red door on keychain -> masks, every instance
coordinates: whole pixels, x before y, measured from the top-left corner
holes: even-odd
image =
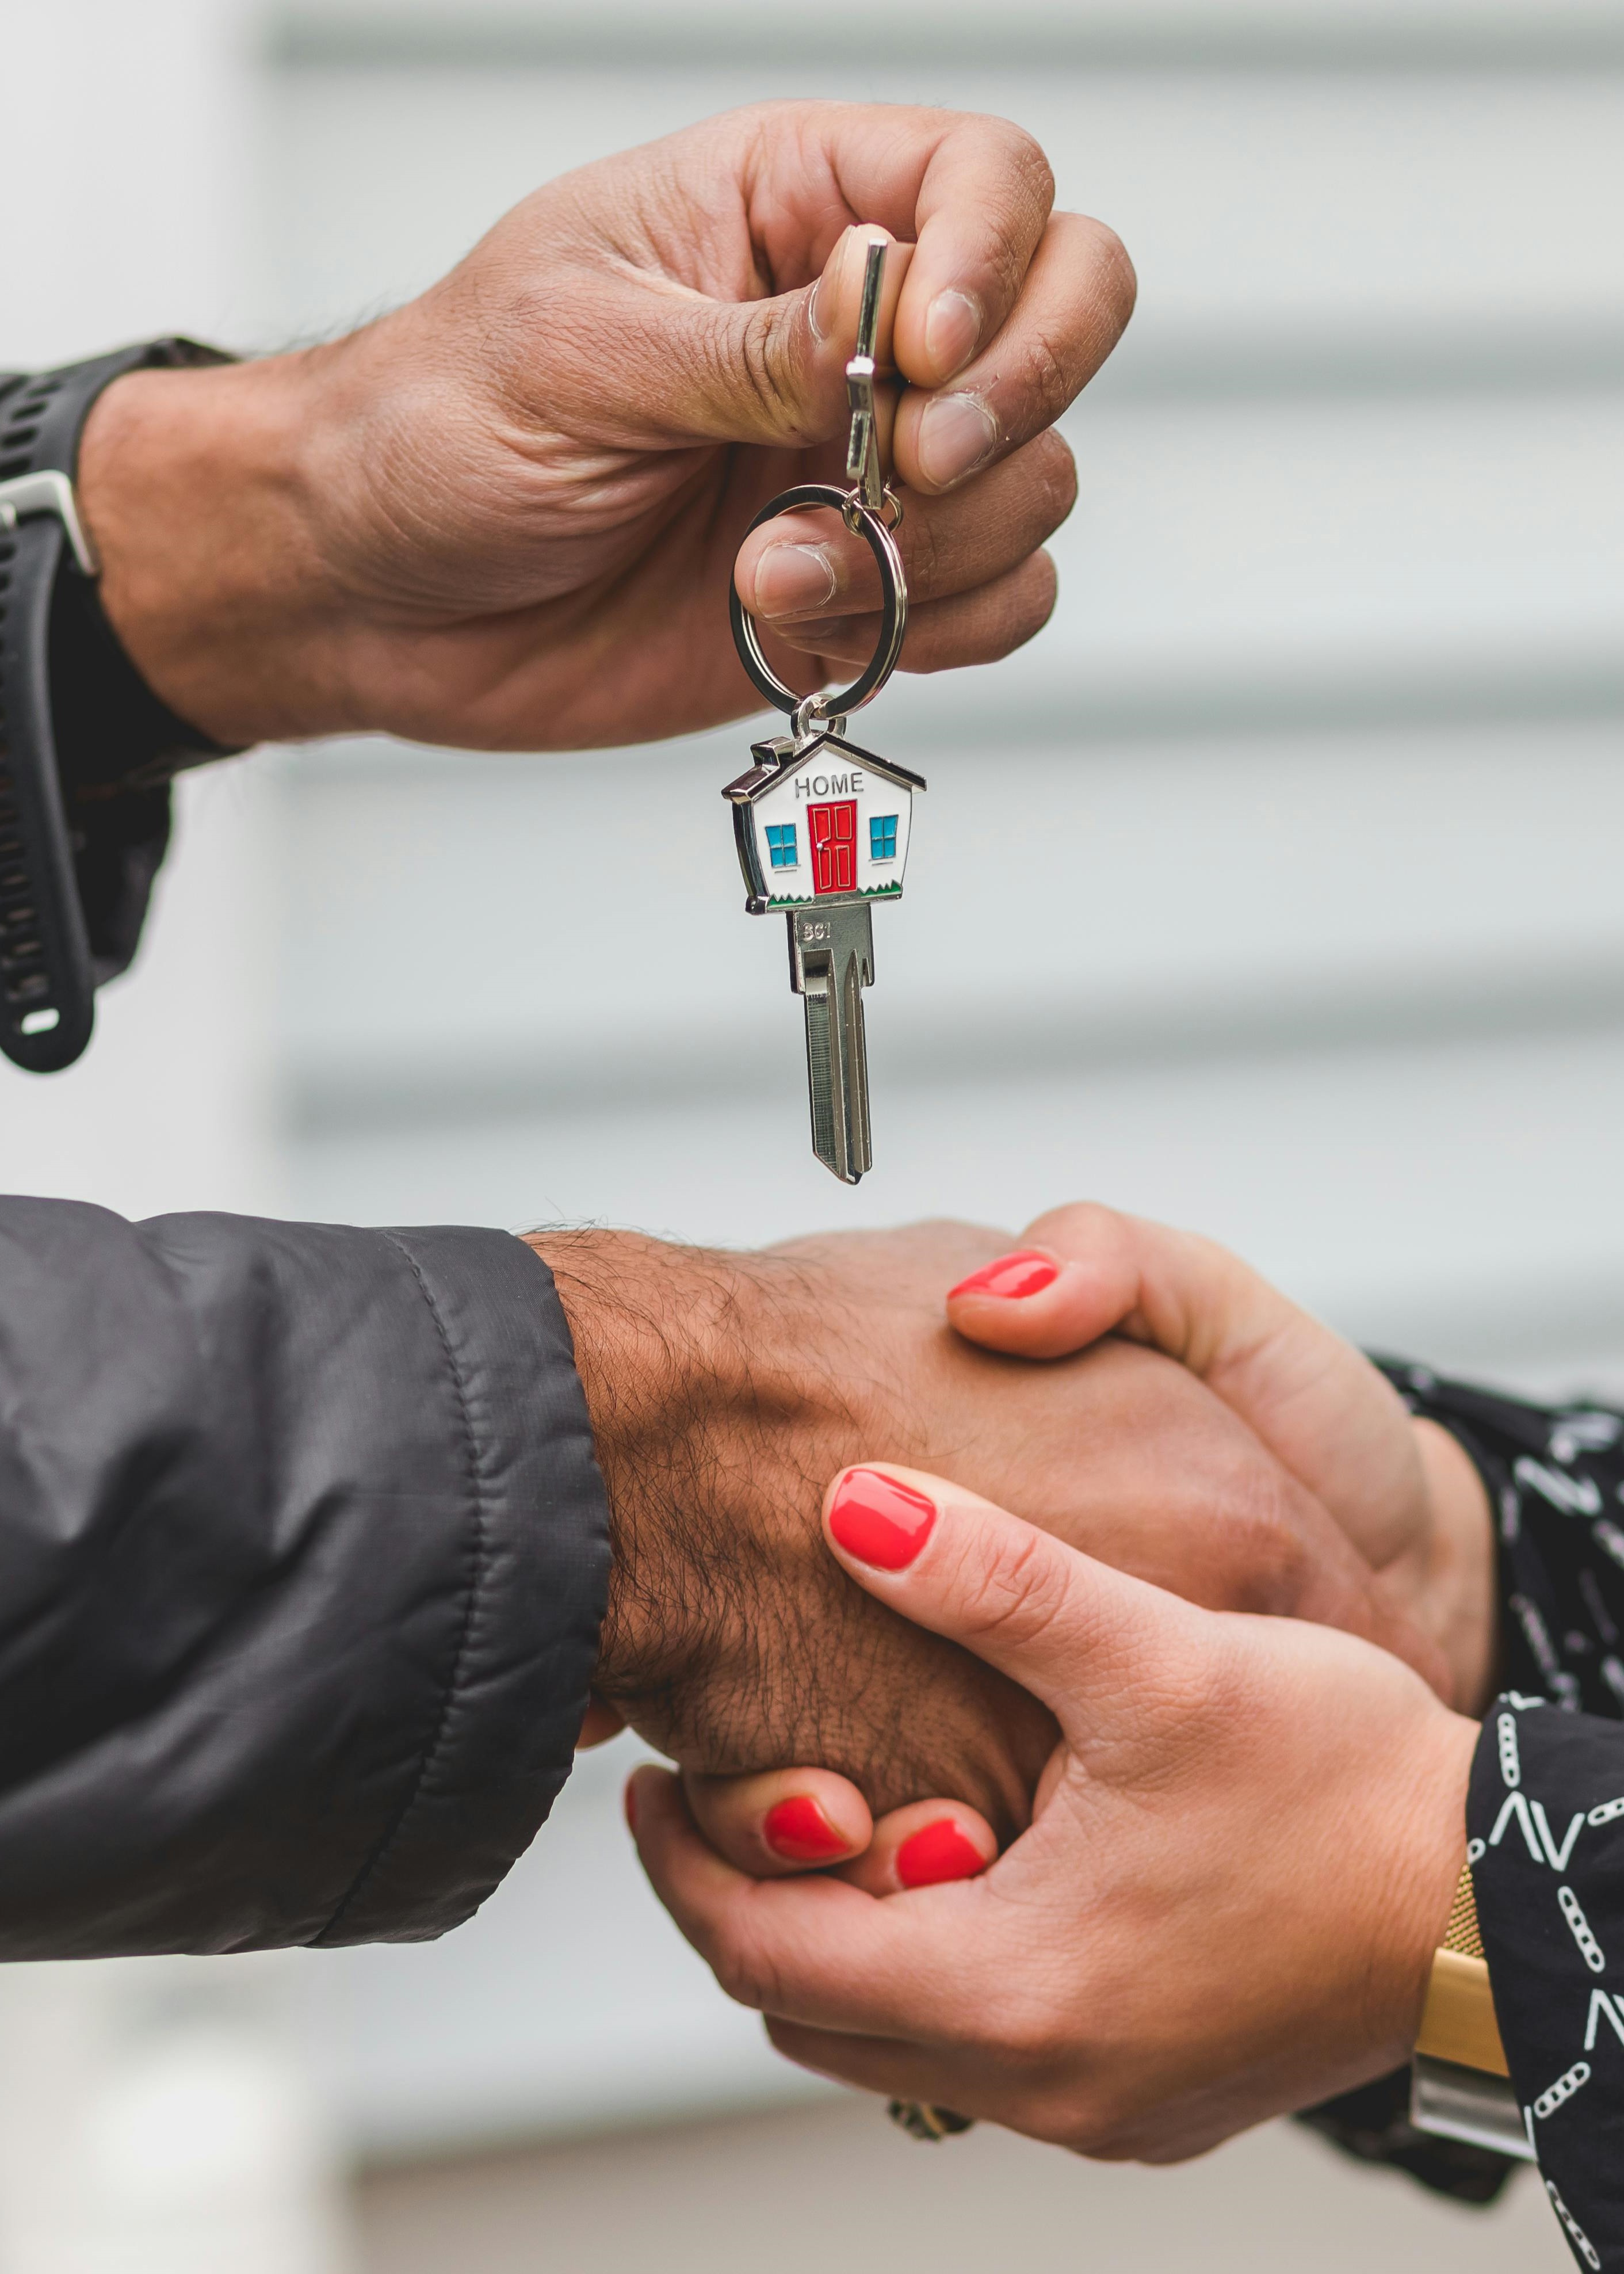
[[[808,825],[812,850],[815,896],[853,892],[856,889],[856,803],[853,800],[808,806]]]

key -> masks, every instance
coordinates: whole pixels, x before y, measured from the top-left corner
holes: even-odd
[[[854,1185],[872,1166],[863,990],[874,980],[872,914],[875,903],[900,900],[912,828],[913,799],[927,787],[921,777],[825,729],[801,742],[791,734],[751,746],[755,764],[724,792],[733,807],[735,844],[751,914],[783,913],[786,919],[791,986],[803,998],[813,1150],[839,1180]]]
[[[790,716],[792,732],[752,746],[753,766],[722,792],[731,804],[748,913],[786,915],[792,989],[803,998],[813,1150],[839,1180],[854,1186],[872,1165],[863,990],[873,982],[872,903],[901,898],[914,794],[926,787],[922,778],[845,740],[846,713],[868,704],[889,679],[901,651],[907,615],[906,578],[894,537],[903,504],[883,481],[876,417],[876,350],[885,246],[876,243],[867,255],[855,352],[846,365],[850,417],[846,466],[850,487],[806,483],[778,494],[754,517],[752,530],[786,510],[833,507],[874,554],[882,588],[881,636],[870,664],[843,690],[802,697],[778,677],[761,647],[754,622],[734,588],[728,599],[734,640],[746,673],[760,692]]]
[[[792,911],[787,925],[792,989],[803,997],[813,1152],[838,1179],[854,1186],[872,1165],[866,1044],[862,990],[874,981],[871,907],[846,903],[825,910]]]
[[[912,798],[926,786],[921,777],[825,730],[803,742],[790,735],[753,746],[754,766],[724,793],[733,804],[735,839],[750,913],[786,915],[792,989],[803,998],[813,1152],[840,1181],[854,1185],[872,1166],[863,990],[874,979],[872,913],[875,901],[900,899],[911,829]]]

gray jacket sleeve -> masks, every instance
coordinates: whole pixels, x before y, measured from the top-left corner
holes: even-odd
[[[365,1231],[192,1214],[133,1224],[89,1205],[0,1200],[0,1960],[432,1938],[469,1916],[536,1834],[567,1773],[593,1666],[608,1577],[607,1516],[567,1327],[545,1268],[520,1240],[480,1230]]]

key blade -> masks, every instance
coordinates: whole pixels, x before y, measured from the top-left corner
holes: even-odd
[[[862,990],[873,978],[871,910],[860,904],[815,914],[791,913],[789,923],[793,985],[803,995],[812,1141],[815,1156],[841,1181],[853,1185],[873,1166]]]

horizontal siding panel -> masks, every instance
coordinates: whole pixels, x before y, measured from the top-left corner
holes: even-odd
[[[876,915],[876,1054],[893,1044],[921,1078],[977,1035],[1004,1055],[1061,1050],[1068,1062],[1289,1048],[1322,1033],[1522,1031],[1553,1020],[1609,1020],[1624,982],[1624,779],[1616,727],[1274,739],[1079,753],[1009,732],[982,754],[878,732],[874,739],[928,775],[905,904]],[[744,729],[654,752],[583,758],[399,760],[384,752],[295,761],[284,801],[284,1049],[312,1121],[371,1122],[378,1112],[528,1111],[549,1096],[583,1103],[695,1057],[710,1079],[748,1084],[755,1053],[791,1035],[800,1010],[788,994],[778,921],[746,917],[720,786],[741,761]],[[600,863],[613,856],[636,882],[635,901],[607,886]]]
[[[876,55],[920,67],[938,54],[985,64],[1012,53],[1061,58],[1199,56],[1218,64],[1276,64],[1310,57],[1357,66],[1402,61],[1411,66],[1522,64],[1554,55],[1587,59],[1616,56],[1624,45],[1616,9],[1606,0],[1013,0],[993,13],[966,0],[894,0],[881,12],[860,0],[826,0],[813,17],[760,10],[748,0],[694,0],[679,11],[662,0],[294,0],[268,12],[264,30],[271,54],[300,61],[404,56],[427,60],[470,52],[503,59],[583,54],[616,60],[628,50],[668,64],[698,55],[713,61],[745,52],[802,62],[838,55],[849,74]]]

